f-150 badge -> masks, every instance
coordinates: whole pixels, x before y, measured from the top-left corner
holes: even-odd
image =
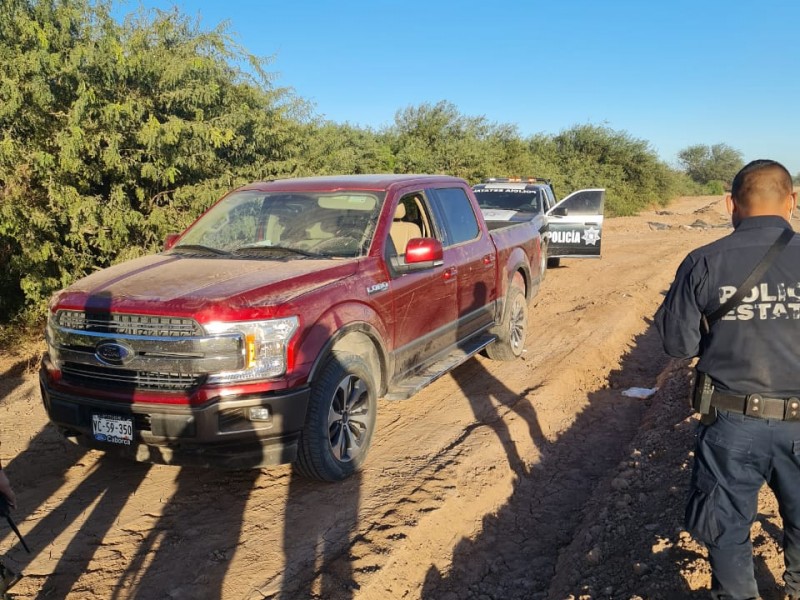
[[[389,284],[386,282],[381,282],[367,287],[366,290],[368,295],[372,295],[372,294],[380,292],[385,291],[389,288]]]

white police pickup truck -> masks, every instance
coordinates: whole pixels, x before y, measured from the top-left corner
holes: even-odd
[[[490,230],[509,226],[515,223],[531,221],[538,222],[543,239],[547,245],[546,252],[548,267],[559,266],[561,258],[599,258],[601,253],[603,217],[605,190],[600,188],[579,190],[570,194],[558,202],[549,179],[529,178],[489,178],[472,187],[486,222]]]

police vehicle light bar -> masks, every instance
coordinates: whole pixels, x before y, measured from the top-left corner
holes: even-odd
[[[541,183],[550,184],[551,180],[545,178],[531,177],[491,177],[482,179],[482,183],[502,183],[506,182],[511,183]]]

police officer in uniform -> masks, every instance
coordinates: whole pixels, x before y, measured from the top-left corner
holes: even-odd
[[[786,598],[800,600],[800,239],[785,233],[788,244],[776,254],[763,275],[732,309],[702,331],[701,322],[726,302],[756,268],[782,233],[791,227],[789,221],[797,199],[789,172],[778,162],[758,159],[745,166],[735,177],[726,203],[735,229],[730,235],[690,253],[683,261],[655,319],[668,355],[683,358],[699,356],[696,378],[706,382],[710,407],[699,425],[690,493],[686,511],[686,528],[707,546],[712,570],[712,598],[740,600],[759,598],[754,573],[750,530],[757,513],[757,496],[765,481],[777,497],[784,526],[785,584]]]

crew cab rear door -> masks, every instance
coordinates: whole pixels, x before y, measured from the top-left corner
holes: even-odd
[[[458,321],[457,336],[459,342],[484,329],[494,322],[497,279],[496,249],[488,233],[482,229],[467,191],[461,187],[443,187],[427,190],[443,234],[446,254],[452,256],[457,270],[454,275],[457,280],[457,296],[456,300]]]
[[[555,205],[547,212],[548,222],[548,257],[555,258],[561,257],[580,258],[600,258],[601,250],[605,189],[587,189],[573,192]]]

